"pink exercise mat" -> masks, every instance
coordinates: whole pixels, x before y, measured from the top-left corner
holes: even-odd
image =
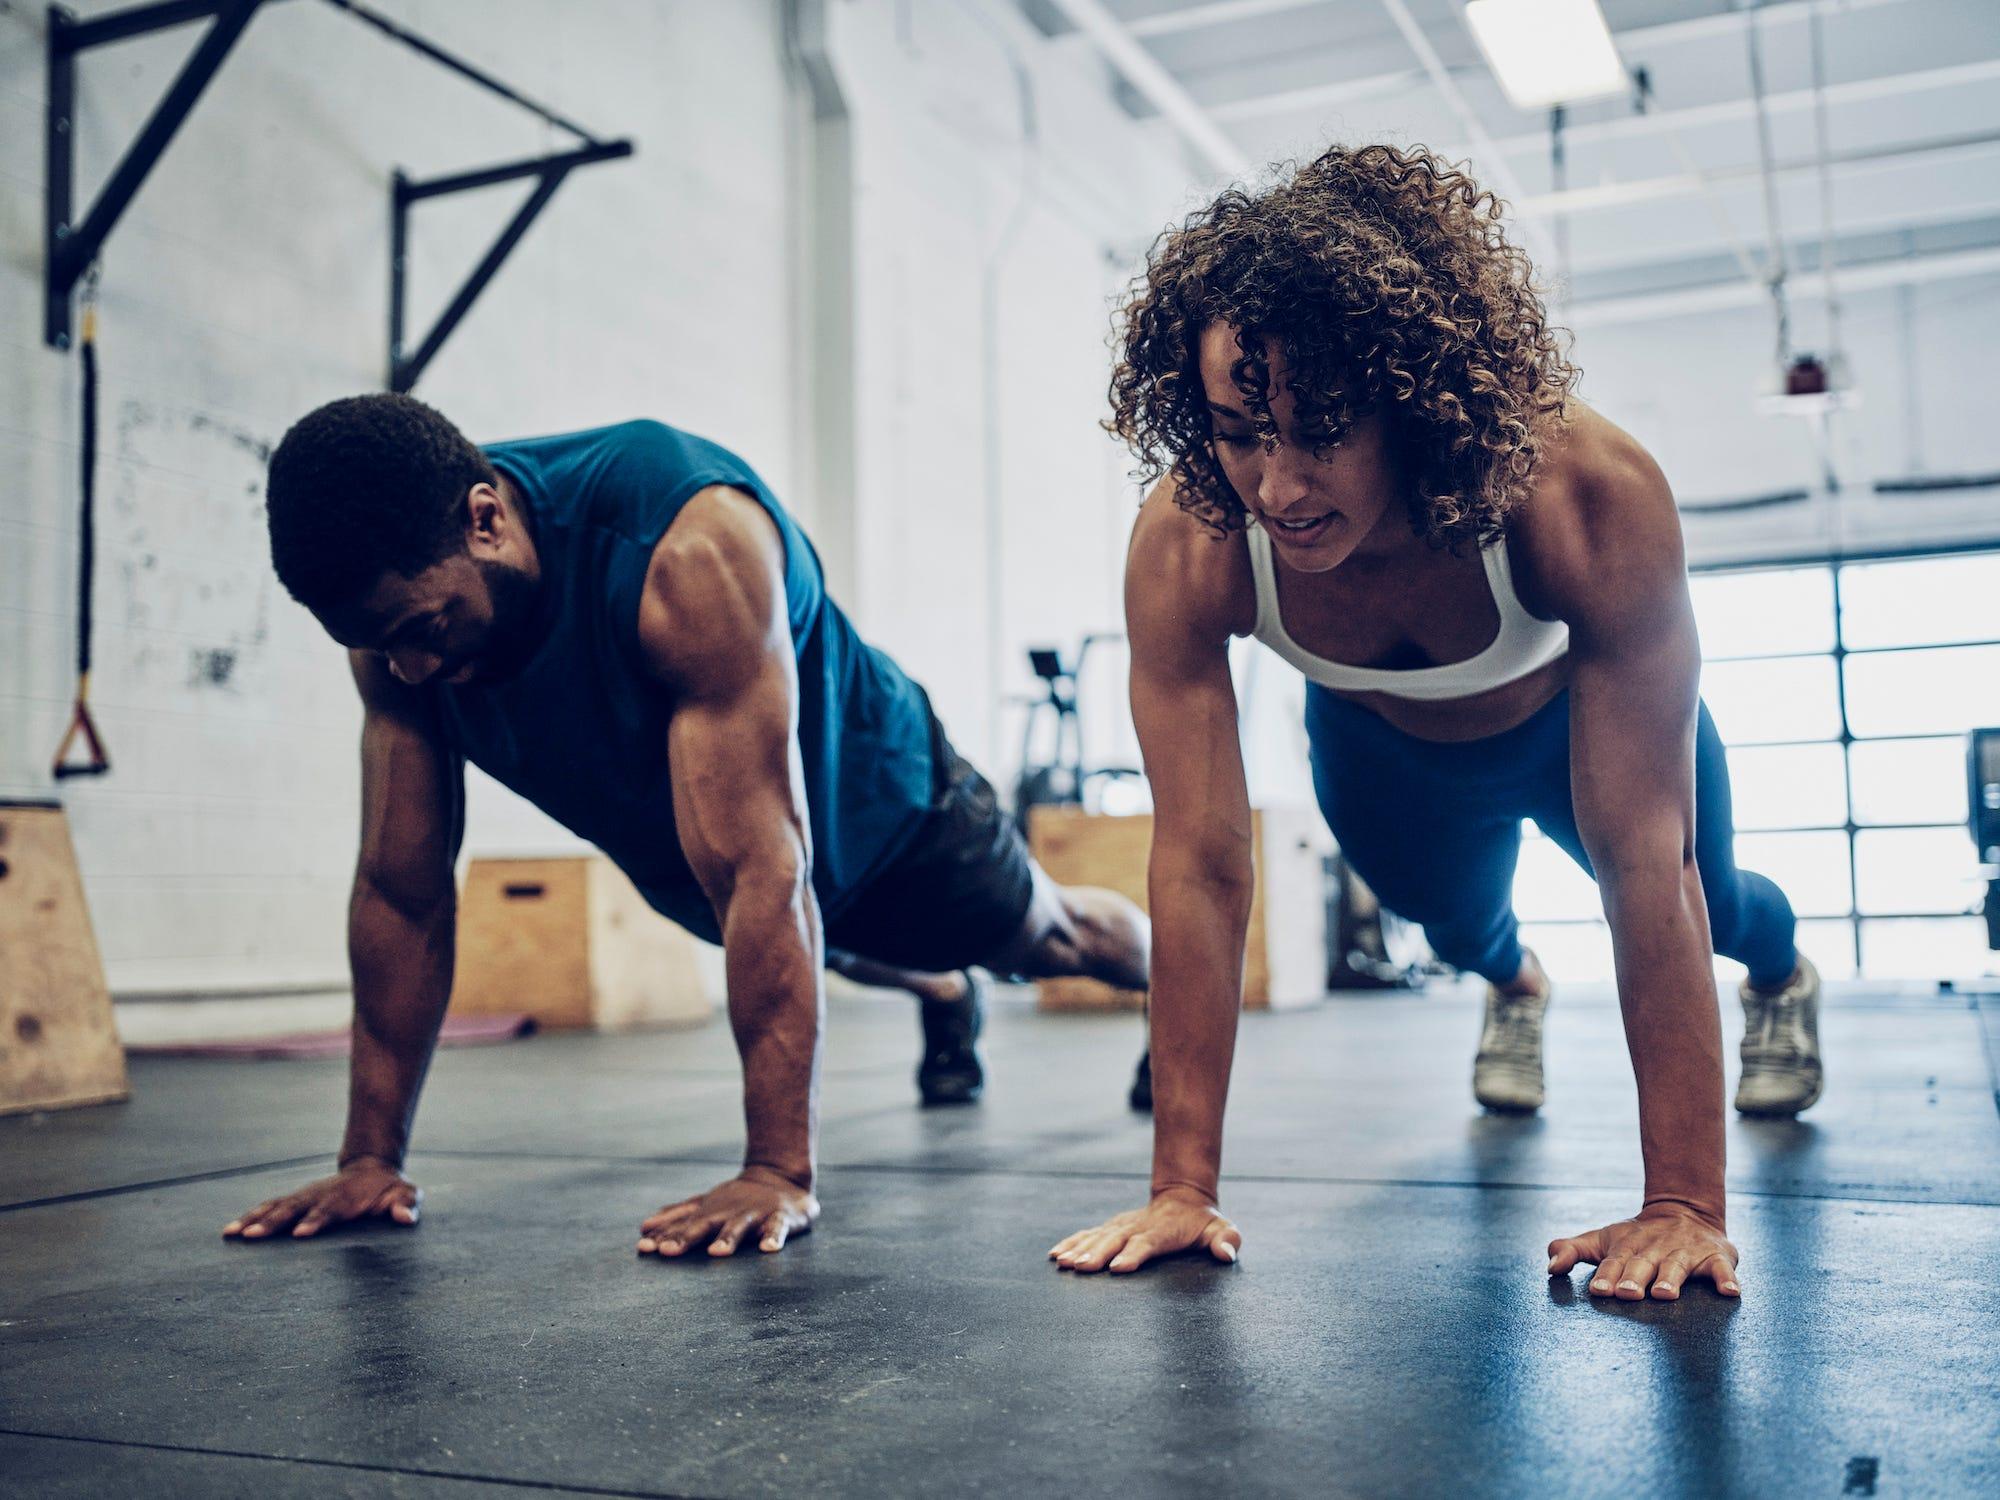
[[[128,1045],[127,1052],[134,1055],[253,1059],[300,1059],[345,1057],[351,1050],[351,1035],[347,1028],[212,1042],[170,1042]],[[494,1045],[533,1033],[536,1023],[525,1015],[447,1017],[439,1036],[440,1047]]]

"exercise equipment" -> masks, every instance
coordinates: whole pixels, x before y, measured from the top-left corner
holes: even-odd
[[[106,774],[112,768],[88,705],[92,656],[94,568],[95,560],[95,481],[97,434],[96,291],[98,272],[94,265],[87,274],[82,305],[80,354],[82,385],[78,585],[76,640],[77,678],[71,719],[53,760],[52,773],[56,779]],[[78,763],[69,760],[70,749],[81,738],[86,758]]]
[[[1014,795],[1015,818],[1024,835],[1028,832],[1031,810],[1039,806],[1085,806],[1088,786],[1093,780],[1140,777],[1138,768],[1117,766],[1087,768],[1085,764],[1077,679],[1093,644],[1124,639],[1122,632],[1084,634],[1073,656],[1066,658],[1057,647],[1032,647],[1027,650],[1031,667],[1044,686],[1043,697],[1016,699],[1028,705]],[[1052,721],[1053,730],[1047,760],[1036,761],[1033,748],[1039,728]]]
[[[54,348],[70,347],[72,297],[126,209],[258,11],[274,0],[156,0],[85,19],[60,4],[49,8],[44,221],[44,340]],[[326,0],[329,4],[467,81],[578,139],[574,149],[418,182],[396,170],[391,183],[390,307],[387,382],[391,390],[406,394],[572,170],[633,155],[631,139],[605,140],[357,0]],[[79,57],[93,49],[206,19],[212,22],[80,220],[73,204],[76,70]],[[404,346],[406,248],[409,211],[422,200],[532,178],[537,185],[411,353]]]

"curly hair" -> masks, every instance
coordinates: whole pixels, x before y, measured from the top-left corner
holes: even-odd
[[[355,601],[391,572],[410,579],[466,546],[466,495],[478,483],[498,484],[498,475],[483,453],[438,411],[409,396],[381,393],[335,400],[302,417],[283,437],[269,463],[266,503],[272,559],[280,581],[298,602],[317,612]]]
[[[1549,323],[1526,255],[1504,237],[1499,199],[1429,150],[1378,145],[1330,149],[1261,191],[1230,190],[1159,237],[1122,313],[1120,357],[1110,384],[1113,415],[1104,425],[1134,449],[1143,482],[1170,475],[1182,507],[1219,533],[1244,528],[1249,518],[1214,454],[1198,354],[1202,329],[1218,322],[1235,330],[1239,353],[1231,375],[1265,444],[1278,439],[1271,412],[1267,341],[1282,350],[1298,427],[1322,457],[1363,417],[1381,411],[1411,466],[1411,527],[1440,548],[1487,544],[1501,533],[1508,511],[1523,498],[1579,373],[1565,358],[1566,334]]]

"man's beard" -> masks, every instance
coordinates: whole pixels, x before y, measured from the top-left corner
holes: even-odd
[[[521,569],[494,560],[482,559],[475,563],[488,591],[493,620],[486,640],[478,653],[475,683],[501,681],[516,674],[524,666],[538,643],[540,580]]]

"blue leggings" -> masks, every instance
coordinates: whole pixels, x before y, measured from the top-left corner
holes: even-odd
[[[1511,892],[1524,818],[1530,818],[1588,872],[1592,868],[1576,823],[1569,774],[1569,696],[1566,690],[1523,723],[1495,737],[1443,744],[1409,737],[1376,714],[1309,683],[1305,716],[1317,800],[1348,862],[1389,909],[1422,926],[1431,948],[1448,964],[1501,984],[1516,978],[1523,960]],[[1700,707],[1696,743],[1696,854],[1715,951],[1746,964],[1753,984],[1773,988],[1789,978],[1796,962],[1794,913],[1784,894],[1766,877],[1736,868],[1727,757],[1705,705]]]

